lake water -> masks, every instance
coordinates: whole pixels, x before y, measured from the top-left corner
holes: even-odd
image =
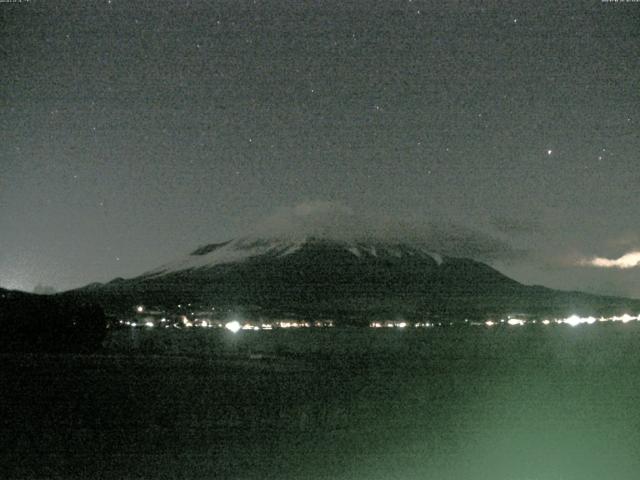
[[[1,385],[2,424],[0,474],[1,478],[124,478],[443,479],[540,480],[561,479],[637,479],[640,465],[640,326],[633,324],[498,328],[473,327],[412,330],[337,329],[254,332],[137,330],[115,332],[100,355],[66,356],[2,355]]]

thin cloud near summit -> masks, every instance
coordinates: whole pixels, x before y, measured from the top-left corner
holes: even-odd
[[[357,211],[350,207],[338,202],[320,201],[308,201],[290,207],[280,208],[252,228],[248,236],[298,239],[311,236],[349,242],[368,240],[419,243],[436,252],[447,256],[468,257],[486,261],[515,259],[523,253],[503,239],[477,229],[446,221],[435,221],[427,219],[412,220],[383,214]]]

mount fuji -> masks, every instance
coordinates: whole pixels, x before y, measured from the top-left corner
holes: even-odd
[[[458,320],[484,318],[518,312],[531,315],[608,314],[640,310],[640,301],[549,289],[544,287],[523,285],[482,262],[471,259],[443,255],[416,241],[388,241],[371,238],[341,240],[315,235],[292,237],[266,237],[250,236],[224,242],[205,245],[184,256],[130,279],[116,279],[105,284],[93,284],[64,294],[99,303],[108,311],[124,311],[137,304],[154,305],[169,309],[183,303],[239,309],[248,314],[274,318],[291,315],[307,318],[331,318],[348,323],[359,323],[381,318],[434,319]]]

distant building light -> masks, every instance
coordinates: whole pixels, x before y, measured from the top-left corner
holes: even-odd
[[[149,321],[150,322],[146,322],[145,325],[147,327],[153,327],[155,326],[154,323]]]
[[[577,315],[573,315],[569,317],[565,319],[564,319],[563,323],[565,323],[571,326],[575,326],[574,327],[582,323],[581,319]]]
[[[636,318],[631,316],[628,314],[624,314],[623,316],[622,314],[621,320],[623,323],[627,323],[631,321],[636,319]]]
[[[136,307],[136,311],[139,313],[143,313],[144,311],[144,306],[140,305]]]
[[[242,327],[238,321],[230,321],[225,324],[225,328],[234,333],[237,333]]]
[[[490,320],[489,320],[485,322],[485,325],[489,327],[496,325],[494,324],[496,323]]]
[[[580,317],[576,315],[573,315],[563,320],[562,322],[571,326],[576,326],[580,324],[586,323],[587,324],[593,324],[597,321],[596,318],[591,316],[587,317]]]

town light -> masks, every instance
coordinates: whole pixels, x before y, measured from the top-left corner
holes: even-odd
[[[230,321],[225,324],[225,328],[234,333],[237,333],[242,327],[238,321]]]

